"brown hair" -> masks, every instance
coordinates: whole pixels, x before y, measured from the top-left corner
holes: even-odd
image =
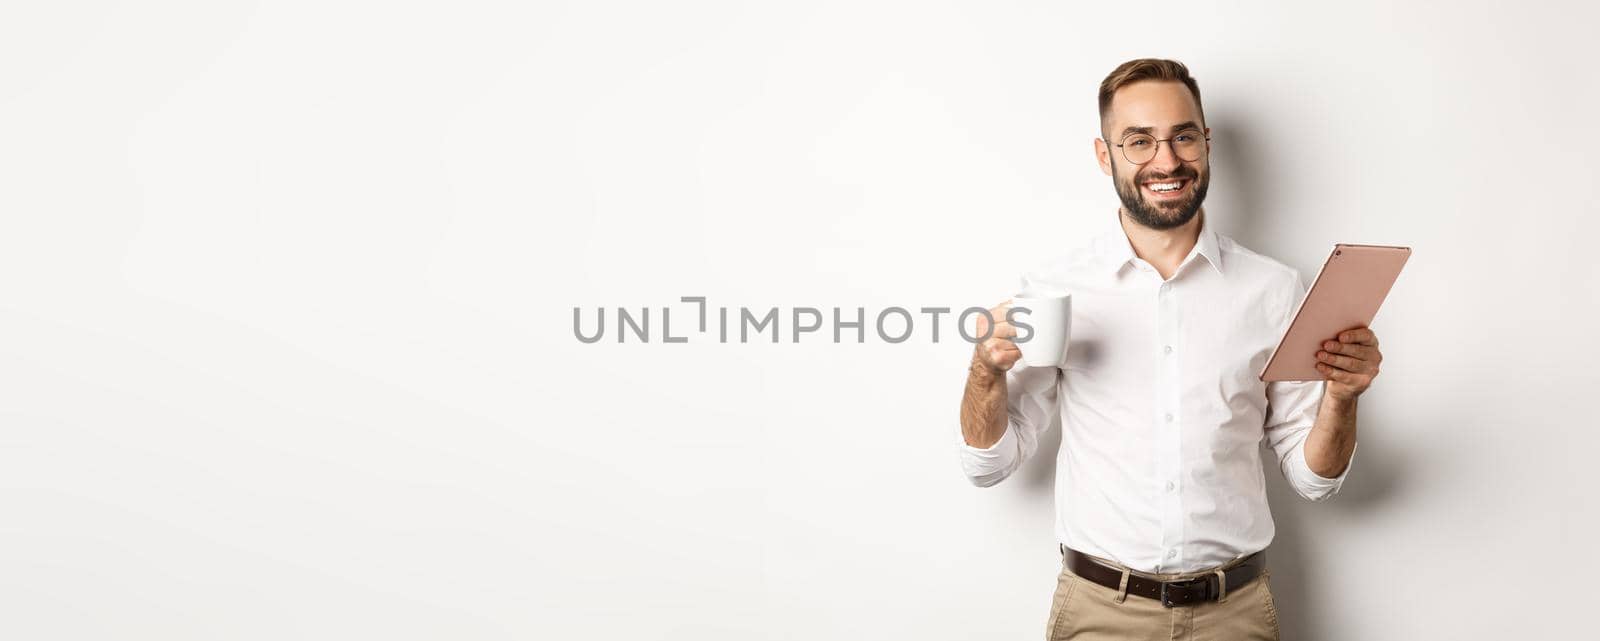
[[[1122,87],[1138,82],[1149,80],[1158,81],[1181,82],[1189,89],[1200,111],[1202,123],[1204,119],[1200,93],[1197,83],[1185,65],[1175,60],[1148,58],[1130,60],[1120,65],[1107,76],[1100,85],[1098,98],[1100,115],[1103,120],[1110,106],[1115,92]]]

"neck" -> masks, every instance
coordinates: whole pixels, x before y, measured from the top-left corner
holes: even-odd
[[[1123,210],[1119,208],[1119,221],[1136,255],[1152,265],[1164,279],[1169,279],[1196,245],[1205,213],[1203,208],[1189,221],[1178,227],[1162,230],[1153,229],[1142,225],[1130,219]]]

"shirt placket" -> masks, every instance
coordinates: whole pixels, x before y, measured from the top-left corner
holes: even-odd
[[[1182,498],[1183,483],[1180,473],[1182,466],[1182,423],[1179,373],[1181,312],[1177,282],[1169,279],[1160,285],[1157,292],[1158,326],[1158,344],[1154,346],[1159,362],[1156,385],[1157,395],[1157,419],[1159,427],[1158,486],[1160,493],[1162,532],[1160,565],[1163,571],[1170,571],[1184,562],[1184,524]]]

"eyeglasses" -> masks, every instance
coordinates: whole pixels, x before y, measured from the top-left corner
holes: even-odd
[[[1156,157],[1160,143],[1166,142],[1175,155],[1183,161],[1192,162],[1197,160],[1205,153],[1205,144],[1210,139],[1197,129],[1186,129],[1175,134],[1167,139],[1157,139],[1146,133],[1133,133],[1123,138],[1122,143],[1115,146],[1121,149],[1124,156],[1130,164],[1145,165]]]

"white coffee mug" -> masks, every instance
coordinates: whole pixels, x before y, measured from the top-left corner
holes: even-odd
[[[1015,296],[1008,316],[1018,333],[1013,339],[1022,354],[1021,362],[1030,367],[1059,367],[1064,364],[1070,346],[1071,314],[1071,294],[1037,296]]]

